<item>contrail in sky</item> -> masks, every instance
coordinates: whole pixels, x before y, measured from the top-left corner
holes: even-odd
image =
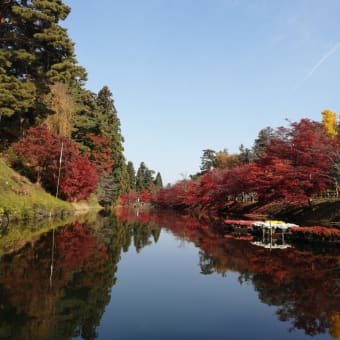
[[[293,89],[293,93],[294,92],[299,88],[301,87],[304,82],[308,80],[319,67],[332,55],[340,48],[340,42],[334,46],[324,55],[322,57],[312,68],[309,72],[303,79],[303,80],[296,85]]]

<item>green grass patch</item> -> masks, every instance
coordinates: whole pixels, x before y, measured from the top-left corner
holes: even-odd
[[[68,202],[62,201],[47,193],[38,185],[32,183],[26,178],[20,175],[7,165],[4,159],[0,158],[0,213],[7,212],[11,220],[32,220],[42,218],[48,216],[61,216],[68,213],[71,213],[73,210],[72,206]]]

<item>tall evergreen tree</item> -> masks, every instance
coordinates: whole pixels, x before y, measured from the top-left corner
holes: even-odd
[[[246,148],[242,143],[239,148],[239,160],[240,164],[248,164],[254,159],[252,151],[248,148]]]
[[[200,169],[202,174],[207,172],[211,170],[215,167],[216,157],[216,153],[214,150],[208,149],[204,149],[201,158],[201,164]]]
[[[135,190],[136,188],[136,175],[133,163],[130,160],[127,164],[127,171],[129,178],[129,189],[131,190]]]
[[[163,188],[163,183],[161,175],[158,171],[154,182],[154,184],[156,189],[159,190]]]
[[[96,101],[96,95],[90,91],[85,89],[78,83],[72,83],[70,87],[70,94],[73,98],[75,110],[73,118],[72,129],[72,138],[78,145],[83,154],[84,153],[89,152],[92,146],[89,138],[87,137],[91,134],[96,135],[100,135],[100,115],[98,107]]]
[[[275,138],[275,131],[271,127],[267,127],[259,131],[257,139],[255,139],[254,144],[252,150],[253,156],[257,159],[261,158],[267,149],[267,147],[271,139]]]
[[[0,13],[0,111],[1,118],[0,123],[0,138],[7,136],[15,137],[21,134],[24,129],[40,121],[53,111],[43,101],[44,94],[49,92],[49,85],[58,81],[65,82],[73,79],[78,80],[86,78],[85,70],[77,65],[74,53],[74,47],[72,41],[68,38],[67,30],[58,24],[60,20],[65,20],[71,9],[60,0],[51,1],[47,0],[8,0],[1,2]]]
[[[121,133],[120,123],[114,103],[111,92],[107,86],[104,86],[99,92],[97,96],[96,101],[99,113],[100,131],[108,136],[112,144],[112,158],[114,162],[112,173],[112,184],[114,191],[112,198],[114,202],[122,192],[127,192],[129,188],[129,178],[125,158],[123,152],[124,150],[123,145],[124,139]]]
[[[113,185],[112,184],[114,180],[112,174],[106,174],[102,176],[101,175],[100,181],[98,185],[97,192],[98,202],[103,206],[108,206],[112,205],[113,201],[113,198],[115,194],[115,189]]]
[[[142,192],[145,188],[144,177],[145,175],[146,167],[144,162],[141,162],[136,174],[136,189],[138,192]]]
[[[153,191],[154,189],[154,181],[153,174],[154,176],[154,171],[149,169],[145,164],[144,162],[141,162],[139,167],[137,171],[136,180],[136,189],[138,192],[142,192],[144,190]]]
[[[94,145],[95,140],[108,140],[110,145],[112,164],[113,162],[112,170],[101,175],[102,180],[99,182],[98,193],[99,199],[102,204],[112,204],[121,193],[129,190],[130,186],[130,180],[125,159],[123,152],[123,145],[124,139],[121,133],[120,123],[114,103],[111,92],[107,86],[104,86],[97,95],[85,89],[79,84],[75,84],[71,90],[71,94],[74,99],[75,105],[75,113],[73,123],[72,137],[78,144],[84,154],[93,154],[93,150],[100,151],[100,145]]]

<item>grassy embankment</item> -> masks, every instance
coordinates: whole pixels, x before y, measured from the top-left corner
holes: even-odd
[[[0,214],[7,212],[9,217],[12,221],[16,220],[39,219],[50,216],[57,217],[72,213],[74,210],[73,206],[69,203],[60,200],[45,192],[39,185],[33,184],[26,178],[20,175],[8,166],[3,159],[0,158]]]
[[[26,178],[20,175],[12,169],[5,163],[4,159],[0,158],[0,218],[4,216],[5,211],[11,219],[7,225],[7,219],[3,219],[6,223],[0,224],[0,257],[6,254],[19,249],[29,242],[33,244],[43,233],[75,221],[87,220],[92,215],[96,216],[96,210],[102,209],[94,195],[86,201],[74,203],[70,203],[57,199],[53,196],[47,193],[38,184],[33,184]]]

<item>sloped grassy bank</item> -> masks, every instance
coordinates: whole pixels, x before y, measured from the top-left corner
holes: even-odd
[[[0,158],[0,216],[5,213],[8,215],[11,221],[20,220],[34,220],[52,216],[55,217],[61,217],[73,213],[74,209],[71,204],[60,200],[45,192],[40,186],[33,184],[26,178],[20,175],[8,166],[3,159]]]

